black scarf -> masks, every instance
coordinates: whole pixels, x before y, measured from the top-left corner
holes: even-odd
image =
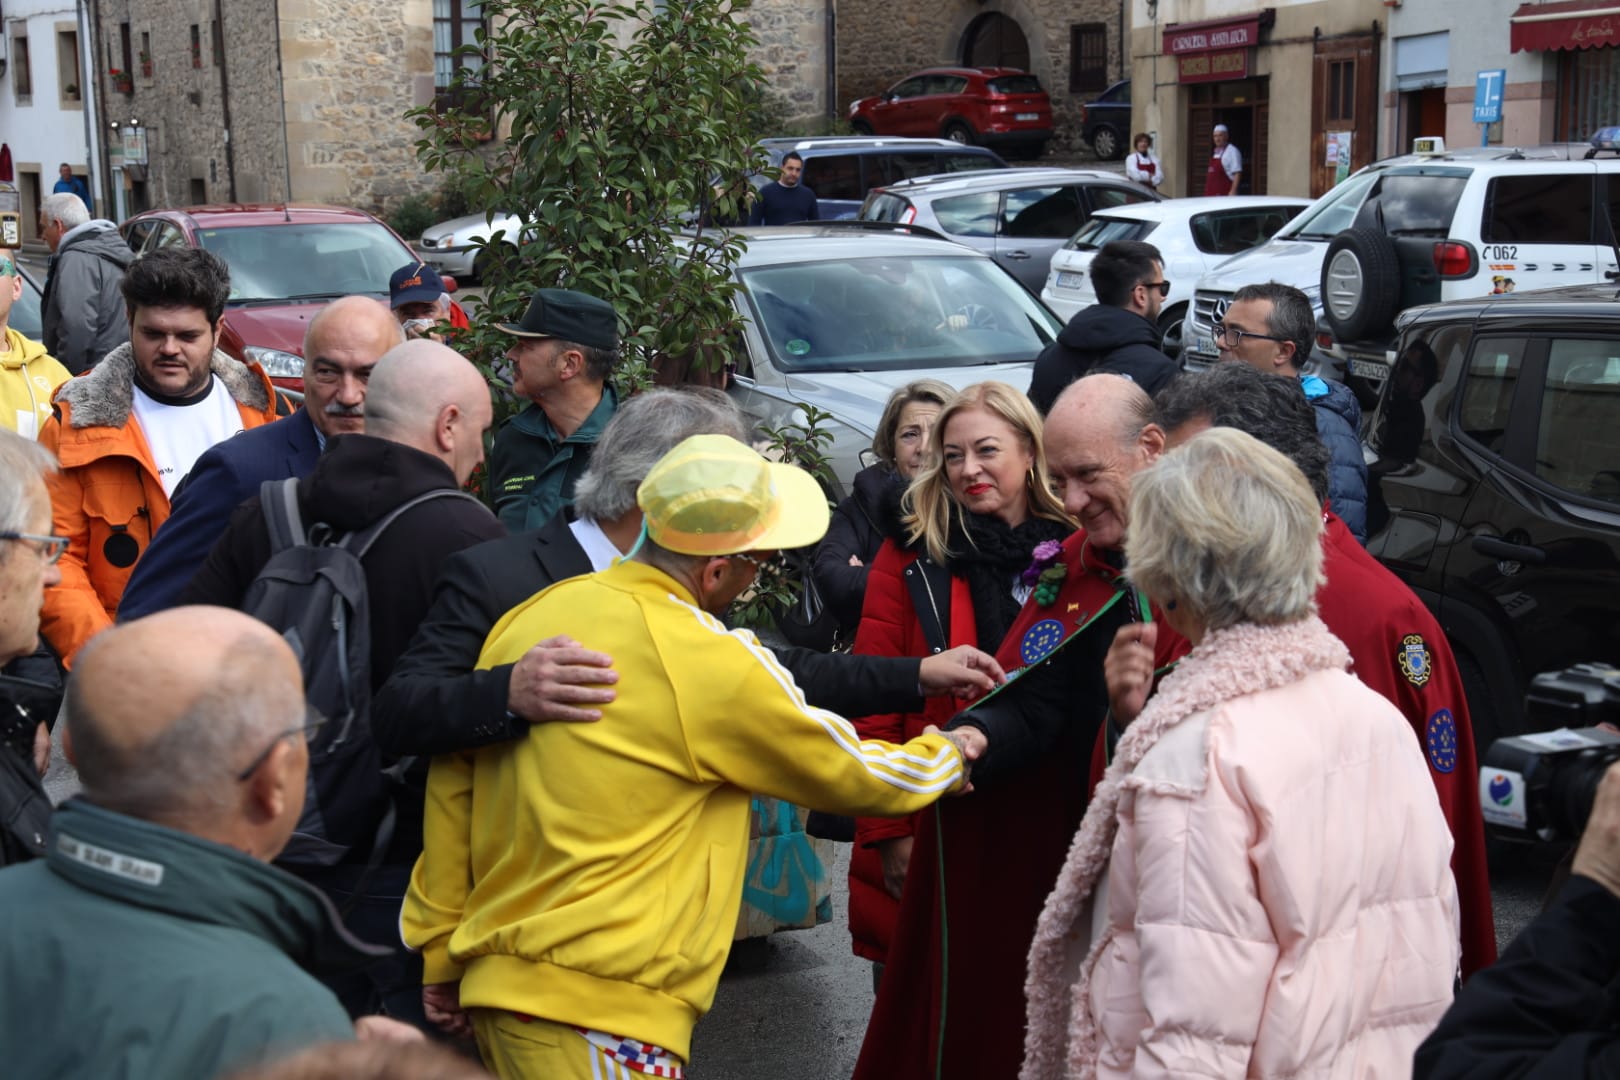
[[[1034,547],[1047,540],[1063,541],[1073,530],[1067,524],[1033,516],[1014,529],[995,516],[968,513],[953,519],[948,545],[952,553],[947,568],[952,575],[966,579],[975,614],[977,645],[984,651],[994,655],[1022,606],[1012,594],[1016,576],[1032,565]]]

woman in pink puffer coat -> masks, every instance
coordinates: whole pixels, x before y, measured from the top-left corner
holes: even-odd
[[[1348,672],[1349,653],[1316,617],[1312,600],[1321,582],[1321,512],[1306,481],[1285,457],[1235,429],[1207,430],[1135,478],[1130,503],[1129,574],[1194,646],[1127,730],[1093,798],[1038,926],[1029,961],[1025,1080],[1103,1076],[1408,1077],[1414,1050],[1448,1007],[1459,959],[1458,902],[1449,864],[1452,841],[1412,729],[1398,711]]]

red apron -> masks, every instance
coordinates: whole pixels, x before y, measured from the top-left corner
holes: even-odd
[[[1206,182],[1204,194],[1208,196],[1225,196],[1230,194],[1231,188],[1231,181],[1223,165],[1223,158],[1224,148],[1214,150],[1206,175]]]

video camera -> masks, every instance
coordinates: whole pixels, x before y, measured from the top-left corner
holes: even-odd
[[[1553,841],[1578,839],[1583,833],[1603,774],[1620,756],[1620,736],[1595,726],[1603,721],[1620,727],[1620,668],[1588,663],[1535,676],[1526,697],[1526,715],[1533,728],[1542,729],[1529,734],[1495,740],[1481,758],[1479,788],[1483,818],[1493,833],[1508,839]]]

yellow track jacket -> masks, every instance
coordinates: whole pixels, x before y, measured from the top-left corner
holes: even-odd
[[[6,351],[0,354],[0,426],[34,439],[52,414],[52,396],[57,388],[71,377],[69,372],[48,354],[44,346],[11,328],[5,327],[3,344]]]
[[[651,1042],[687,1060],[693,1025],[711,1006],[739,911],[749,845],[749,800],[754,791],[826,811],[876,816],[912,813],[961,785],[962,763],[955,747],[939,735],[924,735],[902,746],[860,740],[847,720],[809,706],[791,676],[748,631],[729,631],[671,578],[646,564],[627,562],[555,585],[508,613],[493,629],[479,660],[480,669],[513,662],[538,641],[563,633],[611,655],[620,677],[598,723],[537,723],[523,740],[433,760],[428,783],[424,844],[401,915],[405,941],[424,953],[426,983],[460,980],[462,1006],[499,1008]]]

